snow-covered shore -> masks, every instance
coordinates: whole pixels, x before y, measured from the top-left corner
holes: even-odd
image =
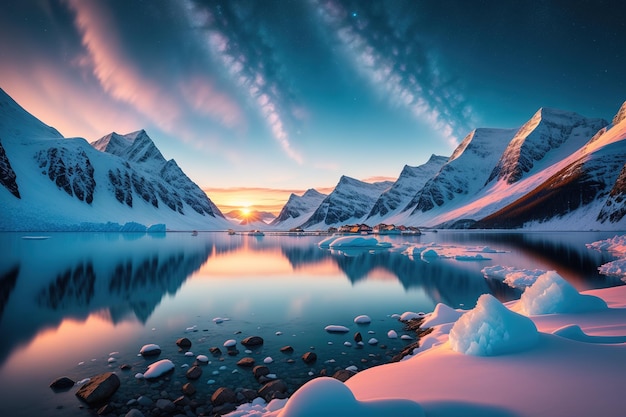
[[[453,310],[442,305],[427,317],[423,325],[433,327],[433,332],[423,339],[413,355],[400,362],[379,366],[362,371],[343,384],[331,378],[318,378],[306,384],[288,400],[274,400],[268,404],[258,401],[241,406],[229,416],[303,417],[308,416],[423,416],[436,417],[489,416],[495,417],[514,416],[622,416],[626,407],[626,397],[622,394],[626,371],[626,286],[587,291],[581,294],[552,270],[541,275],[525,291],[520,300],[502,304],[490,295],[482,295],[473,311]]]

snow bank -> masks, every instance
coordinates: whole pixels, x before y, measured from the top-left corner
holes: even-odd
[[[143,377],[147,379],[156,378],[174,369],[175,365],[168,359],[163,359],[152,364],[148,366],[146,372],[144,372]]]
[[[345,333],[349,332],[349,329],[347,327],[340,325],[329,325],[325,327],[325,331],[329,332],[330,333]]]
[[[477,356],[492,356],[530,349],[538,343],[538,332],[534,323],[528,318],[511,311],[491,295],[484,294],[479,297],[476,307],[460,317],[451,330],[449,336],[449,341],[453,350],[465,354]]]
[[[277,416],[282,417],[316,417],[320,416],[331,417],[343,417],[348,416],[371,417],[387,416],[402,417],[419,417],[425,415],[421,406],[412,401],[404,399],[382,399],[367,401],[358,401],[348,387],[336,379],[328,377],[321,377],[313,380],[303,386],[293,395],[284,408]]]
[[[554,271],[549,271],[539,277],[536,282],[523,293],[519,302],[521,313],[527,315],[535,315],[559,313],[579,313],[596,311],[606,309],[607,305],[605,301],[595,296],[581,294],[569,283]]]
[[[618,343],[626,343],[626,336],[592,336],[585,333],[579,325],[570,324],[557,329],[552,332],[552,334],[569,339],[585,343],[615,344]]]
[[[457,310],[450,307],[442,303],[438,303],[435,308],[433,312],[428,315],[427,316],[421,326],[423,328],[431,328],[443,324],[456,322],[466,311],[461,310]]]
[[[547,272],[546,270],[532,269],[534,270],[496,265],[494,266],[486,267],[481,270],[485,278],[499,280],[506,284],[510,287],[523,289],[532,285],[537,279],[540,276]]]

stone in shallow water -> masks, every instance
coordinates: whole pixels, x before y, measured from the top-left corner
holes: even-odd
[[[192,343],[188,338],[184,337],[185,338],[179,338],[176,342],[177,346],[178,346],[183,349],[187,349],[191,347]]]
[[[250,367],[254,366],[255,362],[255,361],[253,358],[249,357],[244,357],[237,362],[237,365],[243,367]]]
[[[158,356],[161,352],[160,346],[155,344],[148,344],[143,346],[140,350],[140,354],[145,357],[156,356]]]
[[[251,336],[242,340],[241,343],[242,344],[247,347],[251,347],[263,345],[264,341],[260,336]]]
[[[187,379],[194,380],[196,380],[200,378],[202,374],[202,369],[198,366],[193,366],[187,370],[186,375]]]
[[[75,395],[90,405],[95,405],[104,403],[116,392],[120,385],[120,380],[118,376],[111,372],[101,374],[94,377],[88,382],[78,389]]]
[[[309,351],[302,355],[302,359],[305,363],[309,364],[314,362],[317,360],[317,356],[316,353],[312,352]]]
[[[56,379],[48,386],[54,390],[65,390],[70,388],[74,386],[75,382],[71,379],[67,377],[64,376]]]
[[[234,391],[227,387],[220,387],[215,391],[211,397],[211,403],[215,406],[220,406],[227,403],[237,403],[237,397]]]
[[[294,348],[291,346],[285,346],[280,348],[280,351],[284,353],[290,353],[294,351]]]

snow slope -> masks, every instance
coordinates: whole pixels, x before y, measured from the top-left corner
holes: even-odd
[[[326,229],[330,226],[339,226],[345,224],[360,223],[366,218],[378,198],[383,192],[391,187],[392,183],[388,181],[376,183],[367,183],[346,176],[342,176],[338,184],[330,195],[325,198],[309,219],[302,223],[302,228],[313,229]]]
[[[314,189],[309,189],[301,196],[292,193],[287,202],[279,214],[270,224],[279,229],[286,230],[300,226],[301,224],[311,216],[320,205],[327,195],[321,193]]]
[[[455,417],[474,416],[497,417],[511,416],[522,417],[546,416],[563,417],[596,415],[606,417],[622,417],[626,404],[626,398],[622,393],[623,378],[626,372],[626,286],[584,292],[584,299],[591,301],[587,313],[558,312],[549,314],[528,316],[519,313],[525,300],[502,304],[490,295],[482,296],[473,310],[441,320],[433,319],[438,325],[422,340],[421,347],[403,361],[371,368],[357,373],[342,386],[328,378],[318,378],[306,384],[288,400],[274,400],[268,404],[259,403],[242,406],[229,416],[298,417],[312,415],[339,417],[351,415],[372,416],[386,415],[401,416]],[[578,304],[581,294],[561,287],[555,273],[548,273],[535,284],[539,287],[550,288],[556,298],[542,300],[542,291],[530,292],[526,300],[536,304],[557,305],[556,311],[567,311]]]
[[[144,130],[123,136],[115,134],[108,135],[109,140],[99,140],[100,151],[81,138],[67,139],[28,113],[0,89],[0,176],[3,180],[0,195],[3,211],[0,221],[0,230],[116,230],[116,224],[135,222],[145,225],[164,224],[170,229],[187,230],[194,229],[225,230],[231,225],[201,189],[188,178],[173,160],[166,161]]]
[[[384,192],[377,200],[369,214],[366,222],[373,225],[378,224],[388,217],[401,211],[406,207],[419,190],[423,188],[427,181],[434,177],[448,160],[448,158],[443,156],[431,155],[430,159],[425,164],[415,167],[405,165],[400,175],[397,180],[390,189]]]

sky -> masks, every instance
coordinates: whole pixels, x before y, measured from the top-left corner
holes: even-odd
[[[397,178],[404,165],[416,166],[426,162],[431,154],[448,155],[474,127],[519,127],[541,107],[553,107],[610,120],[625,100],[626,50],[622,47],[626,34],[626,7],[619,1],[594,1],[396,0],[151,0],[25,0],[0,3],[0,86],[29,112],[69,137],[83,137],[91,142],[113,131],[123,134],[144,128],[167,159],[175,159],[188,176],[201,187],[223,211],[244,206],[278,212],[291,193],[302,194],[306,189],[331,190],[343,175],[367,181]]]

